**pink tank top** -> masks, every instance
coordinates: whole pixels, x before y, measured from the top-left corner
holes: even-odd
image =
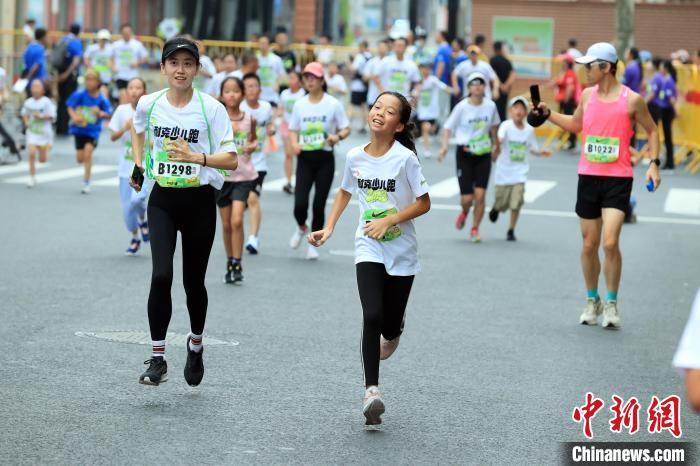
[[[601,102],[598,97],[598,86],[594,86],[592,90],[587,106],[584,111],[582,136],[583,140],[582,151],[578,171],[579,175],[587,175],[632,178],[633,172],[629,147],[633,132],[628,109],[628,99],[630,92],[629,87],[623,86],[618,99],[613,102]]]
[[[231,121],[234,135],[234,142],[236,146],[238,154],[238,166],[236,170],[229,172],[229,176],[225,177],[225,181],[233,182],[250,181],[254,180],[258,178],[258,174],[252,162],[251,154],[245,153],[243,149],[248,143],[248,138],[251,131],[251,121],[252,117],[249,113],[244,113],[243,119],[239,121]]]

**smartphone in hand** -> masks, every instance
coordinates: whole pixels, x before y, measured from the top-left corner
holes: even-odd
[[[131,175],[132,182],[142,188],[144,180],[144,176],[140,168],[136,165],[134,165],[134,168]]]
[[[532,85],[529,87],[530,91],[531,100],[535,109],[539,112],[537,108],[541,100],[540,96],[539,87],[538,85]]]

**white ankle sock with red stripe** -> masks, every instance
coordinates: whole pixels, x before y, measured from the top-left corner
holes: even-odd
[[[200,352],[201,351],[203,347],[202,342],[202,335],[198,335],[190,333],[189,348],[192,351],[196,352]]]
[[[165,354],[165,344],[166,344],[165,340],[152,340],[152,357],[159,357],[164,358]]]

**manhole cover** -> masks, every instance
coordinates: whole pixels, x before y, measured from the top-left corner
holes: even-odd
[[[106,341],[124,343],[146,345],[151,345],[152,341],[149,332],[125,331],[106,331],[102,332],[76,332],[75,335],[81,337],[93,338]],[[182,334],[169,332],[166,336],[166,344],[178,347],[184,347],[187,339],[187,334]],[[204,335],[203,339],[205,346],[236,346],[240,343],[236,341],[227,341]]]

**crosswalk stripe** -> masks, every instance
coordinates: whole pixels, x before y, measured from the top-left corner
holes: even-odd
[[[37,182],[42,183],[63,180],[76,177],[81,177],[84,172],[84,168],[81,166],[68,169],[66,169],[37,174],[36,178]],[[98,174],[116,171],[117,167],[110,165],[94,165],[92,168],[92,174]],[[3,180],[4,183],[19,184],[27,183],[29,180],[29,175],[16,177]]]
[[[117,177],[112,177],[108,178],[102,179],[92,182],[93,187],[94,186],[105,187],[118,187],[119,185],[119,178]]]
[[[667,213],[695,216],[700,216],[700,190],[696,189],[691,189],[671,188],[668,193],[665,201],[664,210]]]
[[[540,197],[555,187],[557,183],[553,181],[537,180],[527,180],[526,184],[525,189],[524,197],[525,203],[533,203]]]
[[[26,172],[29,170],[29,166],[28,162],[22,162],[13,165],[5,166],[0,166],[0,175],[4,175],[16,173]],[[39,163],[35,164],[37,171],[43,170],[51,164],[49,162],[43,164]]]
[[[287,184],[287,179],[283,177],[278,179],[268,181],[266,180],[263,185],[263,191],[281,191],[283,187]]]
[[[429,193],[431,198],[449,198],[455,196],[459,194],[459,186],[458,181],[454,176],[434,184],[429,184]]]

